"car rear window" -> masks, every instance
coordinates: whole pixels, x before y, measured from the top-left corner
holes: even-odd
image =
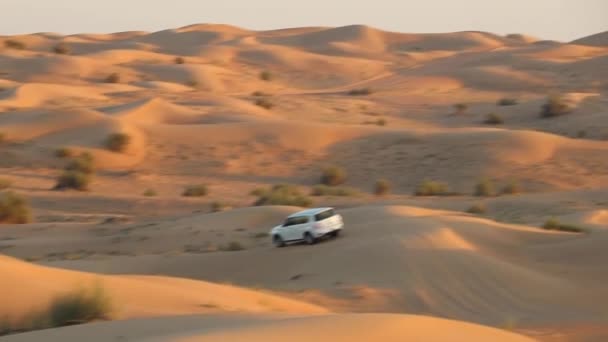
[[[321,213],[315,215],[315,220],[317,221],[321,221],[334,216],[335,214],[334,210],[332,209],[321,212]]]

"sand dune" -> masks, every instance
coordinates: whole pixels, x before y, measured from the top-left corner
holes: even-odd
[[[284,340],[286,335],[295,341],[307,341],[312,338],[335,341],[366,341],[379,337],[386,341],[401,341],[405,339],[422,339],[426,341],[447,341],[456,336],[473,340],[512,341],[533,341],[516,334],[470,324],[418,316],[372,314],[362,315],[343,315],[304,317],[264,316],[259,314],[255,316],[186,316],[157,319],[134,320],[96,324],[85,329],[81,327],[69,327],[41,333],[31,333],[6,337],[6,341],[16,342],[42,338],[48,341],[78,340],[85,336],[92,341],[104,341],[120,337],[132,340],[159,341],[226,341],[267,341]],[[381,327],[381,336],[370,333],[370,326]],[[431,329],[431,333],[425,333],[426,329]],[[93,337],[88,335],[94,331]]]
[[[21,108],[34,107],[62,100],[75,99],[81,100],[98,101],[107,99],[104,95],[100,94],[98,90],[92,87],[82,86],[77,86],[57,85],[36,83],[22,85],[4,92],[0,100],[0,106],[16,108]]]
[[[257,31],[227,25],[199,24],[161,31],[63,35],[48,33],[0,37],[0,186],[25,196],[31,203],[33,224],[1,226],[0,253],[63,269],[53,269],[0,257],[1,291],[8,304],[0,307],[0,316],[23,314],[57,294],[92,279],[101,279],[121,305],[119,318],[164,316],[37,332],[7,339],[82,340],[98,333],[101,341],[126,336],[138,340],[272,340],[284,334],[308,339],[395,340],[527,340],[493,328],[512,330],[545,342],[606,340],[606,264],[608,171],[607,51],[604,32],[569,43],[544,40],[522,34],[500,35],[475,31],[423,34],[390,32],[366,26],[310,27]],[[335,164],[346,172],[347,196],[309,196],[313,206],[333,206],[344,215],[347,227],[342,237],[313,246],[272,247],[267,231],[299,208],[284,206],[250,207],[257,199],[252,190],[286,182],[308,196],[324,168]],[[89,192],[51,191],[67,159],[56,156],[57,148],[93,153],[97,169]],[[451,196],[420,197],[411,195],[424,179],[447,183]],[[549,118],[540,118],[548,96],[559,94],[571,111]],[[109,151],[105,141],[112,133],[126,133],[131,139],[123,152]],[[582,229],[584,233],[552,231],[539,228],[550,218]],[[474,188],[483,178],[493,182],[496,196],[474,196]],[[203,198],[183,197],[184,188],[204,183],[209,193]],[[390,183],[390,193],[377,197],[376,184],[382,178]],[[217,282],[264,289],[257,292]],[[475,204],[482,214],[464,213]]]
[[[174,279],[163,277],[125,276],[104,276],[42,267],[18,261],[14,259],[2,256],[0,261],[3,277],[3,305],[0,311],[1,317],[17,318],[32,311],[41,309],[53,298],[59,294],[91,286],[101,285],[115,302],[116,318],[148,317],[153,316],[188,314],[200,312],[280,312],[303,313],[323,313],[327,310],[317,306],[262,293],[230,286],[183,279]]]
[[[596,34],[576,40],[571,43],[575,44],[583,45],[596,46],[608,46],[608,32],[602,32],[597,34]]]

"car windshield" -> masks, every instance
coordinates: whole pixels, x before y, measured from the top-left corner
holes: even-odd
[[[331,209],[322,212],[314,216],[316,221],[321,221],[331,217],[335,215],[335,213],[333,209]]]

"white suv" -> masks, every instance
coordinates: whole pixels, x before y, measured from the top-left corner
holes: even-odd
[[[343,220],[341,215],[335,213],[334,208],[316,208],[302,211],[288,216],[284,223],[273,228],[270,233],[272,238],[273,244],[277,247],[283,247],[288,242],[303,241],[308,244],[312,244],[316,243],[317,239],[321,238],[325,236],[337,237],[344,226]]]

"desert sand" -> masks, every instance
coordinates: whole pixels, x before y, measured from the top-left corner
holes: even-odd
[[[115,305],[112,320],[0,337],[2,341],[136,340],[143,341],[277,341],[289,336],[292,341],[603,341],[608,340],[608,289],[608,158],[608,37],[606,32],[570,42],[554,42],[519,34],[506,36],[482,32],[419,34],[388,32],[365,26],[317,27],[254,31],[226,25],[203,24],[155,32],[63,35],[44,33],[0,37],[0,176],[10,184],[5,188],[27,198],[33,215],[30,224],[0,224],[0,316],[13,321],[45,306],[58,295],[91,283],[102,284]],[[312,206],[334,206],[347,222],[343,236],[311,246],[273,247],[266,232],[300,207],[282,205],[254,207],[253,189],[291,183],[307,195],[329,164],[345,169],[352,196],[312,196]],[[58,148],[93,155],[96,171],[88,191],[57,191],[52,189],[68,160],[56,156]],[[413,196],[424,179],[447,183],[450,196]],[[541,119],[542,105],[555,93],[569,108],[568,114]],[[474,197],[475,185],[485,178],[496,184],[497,196]],[[113,133],[127,134],[130,142],[120,151],[109,150],[104,142]],[[182,197],[184,187],[205,183],[209,194],[200,198]],[[550,218],[581,229],[576,232],[541,229]],[[389,180],[392,193],[377,197],[372,191],[377,179]],[[500,194],[502,187],[515,181],[519,186],[515,194]],[[481,214],[466,213],[475,204],[484,205]],[[501,120],[487,124],[489,113]],[[511,98],[510,106],[496,103]]]

